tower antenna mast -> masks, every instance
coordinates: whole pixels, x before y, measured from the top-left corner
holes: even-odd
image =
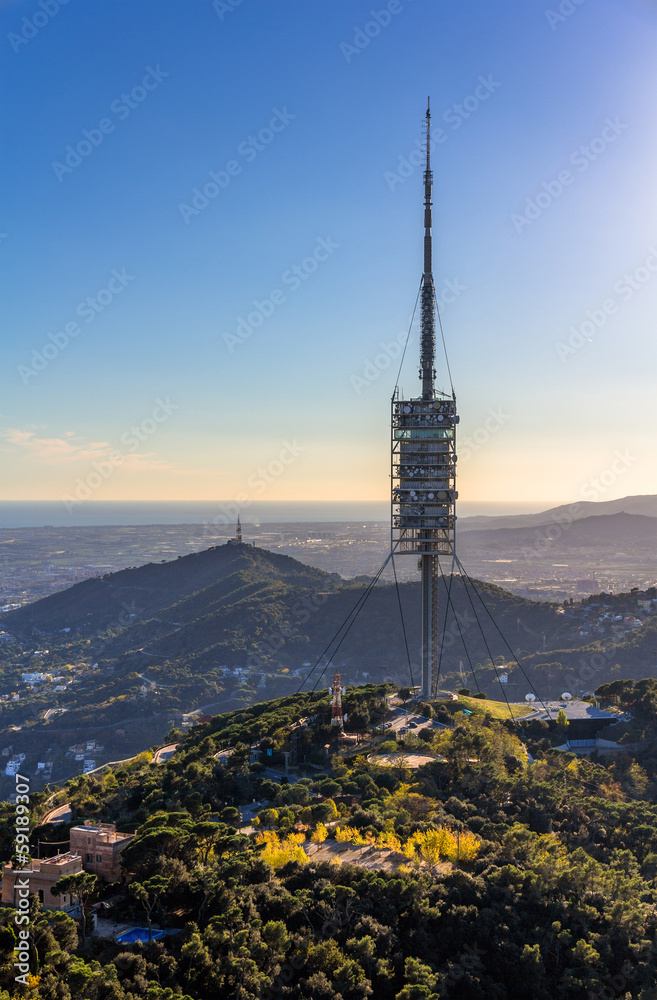
[[[430,165],[431,125],[430,103],[428,98],[425,122],[426,146],[426,162],[424,174],[424,260],[422,280],[421,307],[421,346],[420,375],[422,382],[422,399],[432,399],[434,395],[435,371],[435,298],[432,264],[432,194],[433,176]]]

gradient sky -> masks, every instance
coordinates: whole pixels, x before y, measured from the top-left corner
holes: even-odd
[[[435,273],[458,405],[460,499],[566,502],[654,492],[655,320],[657,312],[657,3],[650,0],[399,0],[231,0],[89,0],[4,2],[1,21],[4,157],[0,216],[4,327],[0,429],[4,500],[54,500],[86,492],[90,500],[383,499],[389,495],[389,399],[396,380],[398,344],[408,328],[422,268],[422,177],[414,162],[428,93],[439,139],[433,155]],[[418,329],[414,330],[400,381],[405,394],[417,394]],[[211,182],[211,171],[220,179],[205,207],[192,194]],[[253,312],[260,303],[251,334],[239,323]],[[439,385],[449,387],[441,358]]]

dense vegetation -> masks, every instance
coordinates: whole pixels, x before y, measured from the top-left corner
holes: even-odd
[[[9,700],[0,702],[1,723],[38,727],[46,708],[66,708],[66,718],[50,718],[44,737],[46,747],[50,733],[124,724],[136,717],[151,718],[222,702],[225,708],[254,701],[256,689],[270,697],[296,691],[299,679],[290,675],[305,662],[315,662],[350,613],[363,588],[302,564],[295,560],[244,545],[229,544],[160,564],[151,564],[82,583],[3,616],[3,627],[16,635],[17,642],[0,645],[0,690]],[[450,587],[441,660],[442,682],[449,687],[460,687],[471,662],[477,673],[466,682],[491,694],[499,692],[491,655],[498,663],[511,660],[511,650],[526,664],[545,694],[560,694],[563,674],[580,658],[584,640],[578,637],[576,623],[550,604],[525,600],[492,585],[476,584],[488,609],[457,578]],[[410,680],[395,588],[383,585],[375,589],[340,649],[340,668],[353,681],[389,677],[401,684]],[[654,636],[646,627],[616,648],[607,638],[584,650],[585,658],[603,651],[604,666],[595,676],[598,683],[640,666],[647,674]],[[20,682],[21,673],[35,671],[63,674],[76,666],[75,683],[58,693],[47,683],[29,691]],[[408,636],[419,635],[417,584],[401,585],[401,600]],[[528,683],[512,663],[508,678],[510,699],[524,697]],[[143,693],[144,675],[157,686]],[[227,671],[242,667],[244,675],[236,678]],[[411,661],[419,663],[419,651],[411,649]],[[160,725],[160,735],[166,731],[166,718]]]
[[[554,751],[541,739],[528,741],[532,764],[515,724],[486,715],[456,716],[448,728],[409,735],[405,752],[425,752],[432,762],[411,771],[403,754],[385,768],[367,743],[338,754],[329,723],[327,698],[321,694],[287,698],[222,715],[190,732],[171,761],[161,767],[139,761],[104,774],[77,778],[65,790],[76,820],[87,818],[113,820],[138,834],[123,854],[129,884],[105,889],[116,918],[158,923],[171,932],[163,940],[129,947],[91,936],[76,948],[76,923],[60,914],[34,912],[32,980],[26,995],[44,1000],[172,1000],[176,996],[254,1000],[261,998],[424,1000],[624,998],[654,1000],[657,881],[657,728],[657,681],[605,684],[598,695],[632,714],[625,737],[640,746],[636,753],[590,761]],[[345,703],[364,731],[384,718],[383,689],[349,689]],[[0,996],[13,996],[13,910],[2,911]],[[294,742],[308,776],[292,782],[272,780],[262,761],[277,763]],[[254,833],[239,833],[237,805],[258,800]],[[33,838],[60,840],[62,827],[34,829]],[[395,748],[384,742],[376,753]]]
[[[354,606],[364,587],[304,565],[293,559],[251,547],[228,544],[161,564],[151,564],[84,582],[3,616],[4,626],[24,642],[35,628],[57,642],[61,629],[72,630],[58,641],[92,640],[88,653],[100,659],[117,661],[122,673],[129,668],[158,676],[187,665],[196,673],[219,664],[267,671],[281,667],[298,667],[304,659],[316,659]],[[346,665],[357,664],[359,670],[400,671],[406,659],[396,594],[392,586],[377,587],[351,632],[342,654]],[[479,584],[482,595],[515,646],[521,636],[523,648],[538,649],[544,634],[553,644],[571,632],[550,604],[525,600],[491,585]],[[488,650],[477,627],[470,599],[457,579],[450,594],[458,622],[448,616],[445,669],[457,668],[464,649],[456,641],[463,631],[474,658],[483,662]],[[401,586],[404,613],[411,636],[419,630],[417,584],[406,584]],[[508,651],[492,631],[488,642],[496,655]]]
[[[61,780],[81,769],[67,753],[70,746],[95,738],[104,749],[95,762],[123,759],[159,741],[182,714],[207,705],[215,712],[297,691],[302,663],[315,663],[361,597],[365,584],[345,581],[284,556],[243,545],[226,544],[165,563],[151,564],[87,581],[3,616],[2,625],[17,640],[0,644],[0,728],[16,727],[1,746],[27,755],[26,767],[38,788],[37,762],[53,761],[52,780]],[[339,668],[351,683],[389,678],[403,684],[410,681],[395,589],[377,586],[340,648]],[[466,639],[472,663],[481,665],[477,682],[490,693],[496,686],[496,673],[488,658],[489,649],[499,662],[509,650],[492,626],[484,642],[462,586],[455,581],[451,594],[455,612],[448,615],[442,665],[446,684],[460,687],[459,660],[465,657],[461,635]],[[506,635],[528,651],[540,648],[544,634],[552,644],[566,641],[570,630],[552,605],[529,601],[480,583],[481,592]],[[417,585],[403,584],[401,596],[408,636],[419,633]],[[40,682],[31,691],[21,680],[22,673],[43,672],[63,680]],[[9,794],[9,782],[0,777],[0,793]],[[413,662],[419,661],[419,651],[410,650]],[[527,689],[523,685],[516,694],[522,699]]]

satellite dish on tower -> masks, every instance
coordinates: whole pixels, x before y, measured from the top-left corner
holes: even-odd
[[[529,703],[533,703],[536,699],[536,696],[532,693],[528,693],[525,697],[525,701]]]
[[[564,692],[561,697],[563,701],[568,701],[572,699],[572,694],[569,692]]]

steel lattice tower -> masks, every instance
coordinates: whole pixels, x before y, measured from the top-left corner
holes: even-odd
[[[440,625],[438,611],[439,555],[452,555],[454,550],[456,483],[455,425],[458,421],[455,396],[435,390],[435,325],[436,307],[432,263],[432,190],[433,176],[430,165],[430,111],[428,103],[426,114],[426,162],[424,174],[424,262],[421,287],[421,339],[420,362],[421,396],[406,400],[400,397],[397,389],[393,397],[391,422],[392,544],[394,553],[419,556],[421,576],[421,632],[422,695],[431,698],[437,684],[437,668],[440,643]]]
[[[346,688],[342,686],[340,673],[334,673],[333,678],[333,683],[328,689],[332,699],[331,725],[342,729],[344,726],[344,719],[342,705],[342,695],[346,693]]]

